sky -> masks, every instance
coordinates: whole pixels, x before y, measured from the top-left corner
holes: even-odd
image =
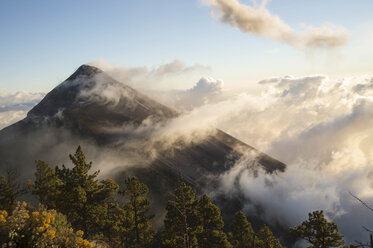
[[[178,60],[188,66],[203,65],[211,69],[185,75],[179,75],[156,87],[150,84],[148,88],[171,89],[183,89],[190,88],[204,75],[224,80],[226,87],[248,87],[266,78],[289,75],[302,76],[313,74],[323,74],[333,77],[351,76],[370,72],[372,63],[373,21],[371,14],[373,2],[369,0],[354,1],[350,0],[278,0],[266,1],[265,10],[279,18],[296,32],[303,32],[308,26],[317,27],[329,25],[344,29],[349,38],[346,44],[330,49],[305,49],[293,46],[269,37],[245,32],[241,29],[219,18],[220,13],[213,1],[203,0],[162,0],[156,1],[140,0],[102,1],[96,0],[68,1],[0,1],[0,93],[14,93],[20,91],[47,92],[65,79],[80,65],[91,61],[104,60],[117,66],[130,67],[144,66],[150,69]],[[262,3],[248,0],[240,0],[239,4],[259,8]]]

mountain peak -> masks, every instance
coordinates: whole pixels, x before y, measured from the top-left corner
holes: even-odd
[[[81,65],[67,80],[73,80],[81,76],[92,76],[96,74],[104,72],[102,70],[96,67],[85,64]]]
[[[126,125],[138,126],[145,120],[151,120],[155,122],[163,121],[178,116],[177,112],[157,102],[138,92],[134,89],[117,81],[98,68],[87,65],[82,65],[66,80],[59,85],[46,95],[41,102],[28,112],[27,118],[35,123],[55,122],[59,124],[78,129],[84,133],[87,129],[91,134],[105,132],[115,127],[120,128]]]

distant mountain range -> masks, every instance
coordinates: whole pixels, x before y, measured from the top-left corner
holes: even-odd
[[[217,203],[222,209],[225,216],[233,216],[233,212],[238,210],[242,207],[239,196],[228,196],[219,191],[219,176],[226,172],[244,157],[252,156],[252,159],[244,160],[247,166],[260,166],[268,173],[284,172],[286,165],[218,129],[205,130],[203,134],[192,132],[190,136],[172,136],[169,140],[167,134],[169,125],[182,116],[178,111],[163,105],[128,86],[115,80],[99,69],[88,65],[82,65],[72,75],[46,95],[42,101],[29,111],[26,118],[0,131],[0,162],[5,165],[18,167],[25,177],[31,177],[34,170],[33,161],[39,159],[46,160],[53,166],[66,162],[67,154],[73,153],[79,143],[87,152],[87,156],[95,165],[97,159],[101,170],[121,183],[122,177],[135,174],[150,187],[153,204],[163,208],[179,177],[184,178],[200,192],[211,193]],[[183,122],[177,122],[181,131]],[[111,160],[115,160],[115,166],[111,166]]]

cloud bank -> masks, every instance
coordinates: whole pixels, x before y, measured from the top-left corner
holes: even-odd
[[[296,48],[303,49],[318,49],[323,48],[327,49],[336,48],[345,45],[348,41],[349,36],[347,31],[343,27],[339,27],[334,25],[325,25],[321,27],[313,27],[309,26],[304,32],[297,32],[288,25],[279,17],[269,12],[265,6],[266,1],[263,1],[260,7],[253,7],[241,3],[237,0],[211,0],[207,3],[213,10],[213,16],[218,18],[221,21],[241,30],[241,31],[245,33],[269,38],[275,41],[287,44]]]
[[[247,212],[263,215],[268,221],[284,223],[289,226],[297,225],[307,217],[307,213],[319,209],[324,209],[329,218],[337,222],[347,241],[366,240],[368,236],[360,226],[371,227],[373,214],[349,195],[349,191],[369,203],[373,202],[373,89],[373,77],[369,76],[354,77],[332,80],[325,76],[318,75],[299,78],[288,76],[264,80],[259,83],[264,89],[260,97],[242,95],[228,102],[222,102],[214,106],[204,106],[212,111],[223,110],[222,116],[213,120],[220,128],[284,162],[288,165],[285,173],[269,175],[264,173],[250,173],[254,169],[245,162],[244,158],[234,166],[234,168],[221,177],[222,189],[229,193],[234,193],[239,188],[250,201],[245,207]],[[256,206],[262,206],[264,213],[256,213]]]
[[[27,112],[34,106],[44,97],[45,93],[36,93],[21,91],[22,92],[17,92],[13,94],[0,93],[0,129],[1,129],[9,125],[26,117]]]

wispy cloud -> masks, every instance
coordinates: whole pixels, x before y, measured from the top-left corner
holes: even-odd
[[[211,67],[205,65],[199,64],[187,65],[183,62],[179,60],[175,60],[169,63],[160,65],[160,66],[150,69],[146,66],[130,67],[117,66],[110,62],[101,58],[100,60],[89,62],[89,64],[97,67],[101,69],[111,76],[119,81],[132,86],[136,88],[140,88],[144,87],[149,88],[156,88],[157,84],[159,84],[168,77],[173,77],[180,76],[197,72],[210,71]]]
[[[266,7],[266,1],[262,1],[261,5],[256,4],[252,7],[241,3],[237,0],[211,0],[206,3],[213,9],[212,15],[222,21],[248,34],[266,37],[278,42],[284,43],[299,49],[318,49],[323,48],[327,49],[336,48],[344,45],[348,42],[349,34],[345,28],[337,26],[331,24],[320,27],[315,27],[309,26],[302,32],[297,32],[288,25],[279,17],[269,12],[269,11]]]

